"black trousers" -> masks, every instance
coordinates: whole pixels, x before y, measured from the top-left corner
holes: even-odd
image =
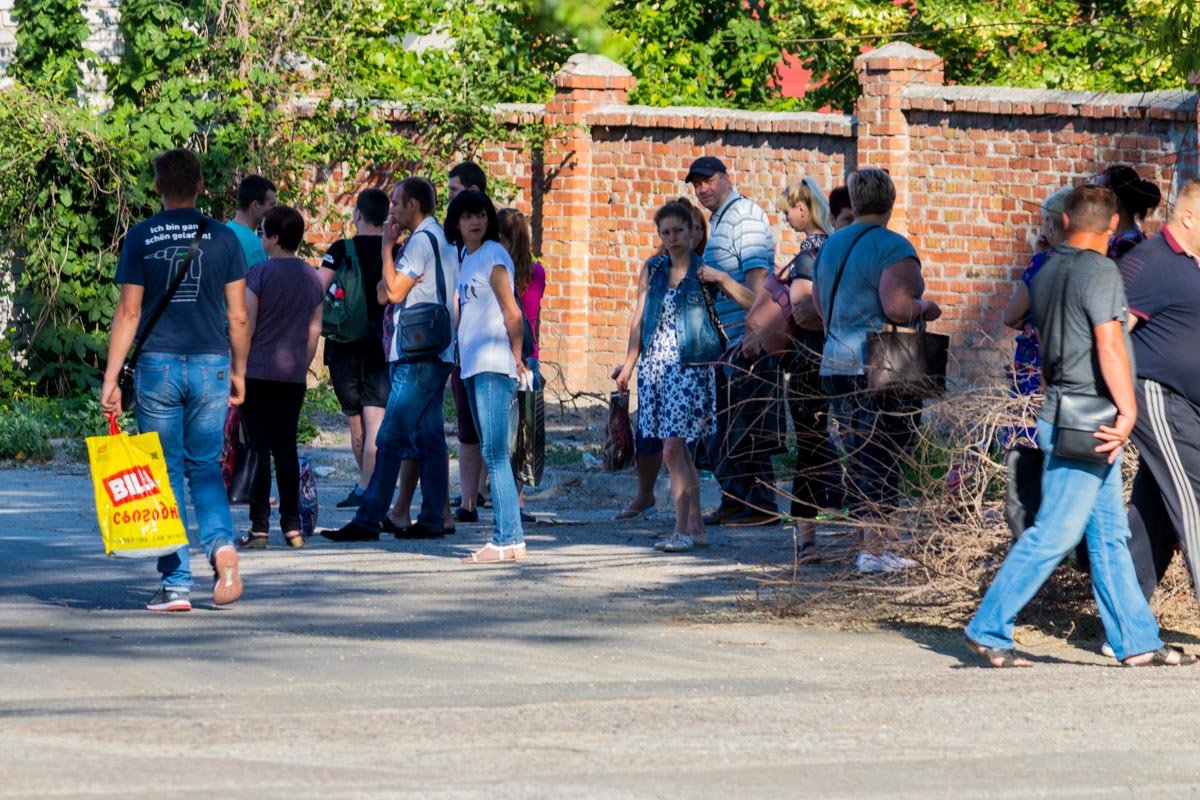
[[[1200,559],[1200,408],[1168,387],[1151,380],[1139,379],[1135,383],[1138,417],[1132,437],[1140,456],[1139,468],[1134,480],[1129,515],[1130,538],[1129,547],[1143,594],[1149,599],[1169,565],[1177,543],[1183,548],[1194,585],[1200,585],[1197,575]]]
[[[783,379],[775,356],[763,356],[753,362],[729,355],[715,368],[717,433],[708,440],[708,457],[722,492],[721,509],[735,512],[753,510],[775,514],[778,508],[775,487],[775,476],[771,456],[784,449],[781,436],[777,432],[772,436],[767,419],[773,410],[769,404],[755,400],[738,400],[730,402],[730,384],[740,380],[742,385],[766,393],[766,384],[776,384]]]
[[[843,497],[841,469],[828,430],[829,400],[822,390],[819,372],[820,353],[807,351],[801,347],[791,351],[782,359],[781,366],[788,374],[787,401],[796,443],[796,465],[791,490],[791,515],[798,519],[814,519],[823,508],[842,508]]]
[[[306,389],[305,384],[253,379],[246,379],[246,399],[241,409],[250,439],[250,448],[258,451],[257,470],[254,476],[250,504],[251,530],[258,532],[268,532],[270,519],[271,457],[274,461],[279,504],[280,527],[283,532],[299,530],[299,462],[296,439],[299,417]]]

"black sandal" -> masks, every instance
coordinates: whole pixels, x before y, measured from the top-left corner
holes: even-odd
[[[801,564],[818,563],[821,561],[821,557],[817,549],[816,542],[801,542],[796,548],[796,561]]]
[[[237,544],[239,549],[247,550],[256,549],[266,549],[268,542],[269,535],[265,533],[248,532],[239,538]]]
[[[966,644],[973,655],[984,660],[989,667],[996,668],[1026,668],[1033,665],[1026,663],[1018,663],[1018,656],[1013,648],[992,648],[979,644],[968,637],[964,637]]]
[[[1152,652],[1149,660],[1139,663],[1130,663],[1126,660],[1121,662],[1123,666],[1133,668],[1143,667],[1184,666],[1195,664],[1198,659],[1196,655],[1186,653],[1178,648],[1166,645]],[[1171,661],[1170,657],[1173,653],[1178,655],[1179,661]]]

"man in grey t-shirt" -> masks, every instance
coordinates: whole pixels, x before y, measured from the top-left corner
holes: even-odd
[[[1087,185],[1071,191],[1063,217],[1068,247],[1060,248],[1037,275],[1031,288],[1032,313],[1040,335],[1047,397],[1037,422],[1038,445],[1046,454],[1042,483],[1043,497],[1036,519],[1011,549],[965,633],[970,650],[993,667],[1032,666],[1014,653],[1012,635],[1015,618],[1069,551],[1086,535],[1095,597],[1108,639],[1117,658],[1129,666],[1172,666],[1195,663],[1196,657],[1162,645],[1155,619],[1139,587],[1127,543],[1130,535],[1124,508],[1120,461],[1122,449],[1134,426],[1137,414],[1127,340],[1125,294],[1115,264],[1102,255],[1117,221],[1115,196],[1107,189]],[[1054,454],[1058,400],[1066,392],[1110,397],[1119,412],[1113,426],[1103,426],[1095,433],[1099,461],[1069,458]]]

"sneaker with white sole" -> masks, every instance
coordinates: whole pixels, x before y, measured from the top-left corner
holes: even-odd
[[[216,575],[213,591],[213,601],[215,605],[227,605],[235,602],[243,595],[244,587],[239,568],[239,559],[237,549],[232,545],[224,545],[215,552],[213,559],[213,565]]]
[[[161,587],[146,605],[147,610],[158,612],[184,612],[192,610],[192,606],[190,602],[190,592],[185,589],[166,587]]]
[[[673,553],[690,551],[694,546],[694,542],[691,536],[683,534],[673,533],[670,537],[654,545],[655,549],[664,552]]]
[[[856,559],[856,567],[858,572],[862,574],[896,572],[918,565],[913,560],[888,552],[877,555],[867,552],[860,552]]]

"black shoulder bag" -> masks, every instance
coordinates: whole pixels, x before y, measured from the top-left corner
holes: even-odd
[[[183,280],[189,272],[207,226],[207,219],[202,216],[188,250],[176,274],[162,299],[148,318],[142,330],[133,343],[133,353],[122,367],[118,377],[118,385],[121,395],[121,404],[123,412],[131,410],[136,402],[134,383],[134,375],[143,344],[148,338],[168,306]]]
[[[397,340],[402,362],[415,362],[434,359],[453,342],[453,326],[448,306],[439,244],[436,236],[430,230],[424,230],[429,238],[435,255],[437,303],[420,303],[410,306],[405,302],[397,317]]]
[[[1094,436],[1101,426],[1114,426],[1117,415],[1116,406],[1107,398],[1096,395],[1061,393],[1055,418],[1055,438],[1053,452],[1058,457],[1097,462],[1107,462],[1108,453],[1094,450],[1102,442]],[[1063,268],[1058,281],[1057,292],[1060,303],[1059,326],[1059,345],[1056,362],[1058,378],[1062,378],[1065,359],[1064,345],[1067,293],[1071,268],[1067,266]],[[1076,253],[1073,262],[1079,257]]]

